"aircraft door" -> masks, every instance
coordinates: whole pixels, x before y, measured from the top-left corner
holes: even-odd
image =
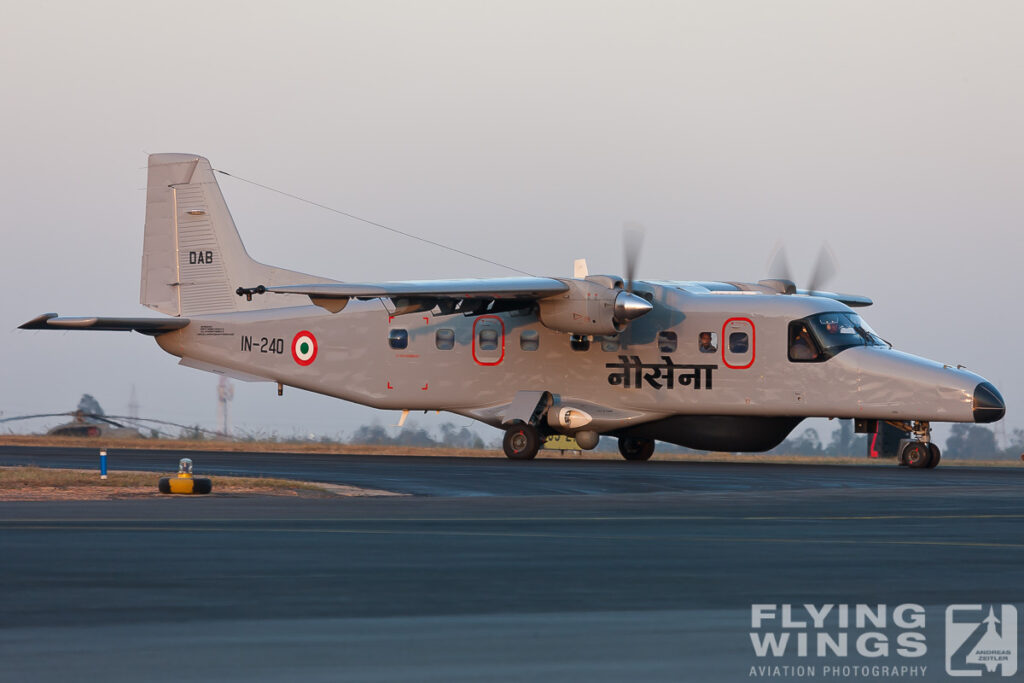
[[[486,366],[496,366],[502,362],[505,350],[505,333],[503,321],[499,317],[490,315],[486,315],[477,317],[473,326],[473,344],[472,348],[474,361],[479,365]]]
[[[756,355],[756,335],[753,323],[749,318],[731,318],[724,323],[720,340],[723,362],[730,369],[746,369],[753,365]]]

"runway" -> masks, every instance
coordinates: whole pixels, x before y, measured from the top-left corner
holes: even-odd
[[[187,498],[79,503],[0,503],[0,654],[5,680],[57,680],[75,676],[111,680],[282,680],[436,681],[525,680],[750,680],[752,667],[796,661],[755,656],[751,643],[751,604],[920,604],[926,611],[927,654],[918,658],[802,658],[803,663],[898,663],[928,668],[919,681],[944,678],[944,610],[950,603],[1016,604],[1024,613],[1024,505],[1021,501],[1022,470],[949,469],[920,472],[889,468],[610,461],[539,461],[524,463],[476,459],[219,454],[194,457],[206,473],[223,466],[251,475],[273,465],[274,474],[401,490],[420,495],[371,499]],[[92,453],[14,454],[4,451],[0,461],[50,458],[51,463],[78,462]],[[177,453],[125,458],[132,469],[176,463]]]

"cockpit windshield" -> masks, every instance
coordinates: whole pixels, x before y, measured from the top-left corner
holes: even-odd
[[[789,338],[789,360],[809,362],[824,361],[845,349],[856,346],[889,346],[873,329],[856,314],[845,312],[816,314],[790,323]]]

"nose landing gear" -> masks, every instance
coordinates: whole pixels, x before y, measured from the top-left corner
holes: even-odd
[[[925,468],[930,469],[936,467],[941,459],[941,452],[937,445],[930,441],[930,426],[928,422],[914,422],[908,424],[906,429],[913,437],[901,440],[898,455],[898,464],[914,468]]]

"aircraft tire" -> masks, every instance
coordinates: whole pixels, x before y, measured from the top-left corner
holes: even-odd
[[[620,437],[618,441],[618,446],[620,453],[626,460],[635,461],[646,461],[653,455],[655,448],[655,443],[653,439],[641,439],[629,437]]]
[[[932,459],[932,454],[927,444],[917,441],[913,441],[905,445],[903,452],[903,459],[907,466],[914,468],[927,468]]]
[[[928,468],[935,468],[939,463],[941,459],[941,455],[940,450],[934,443],[929,443],[930,458],[929,463],[925,466]]]
[[[526,460],[533,459],[537,454],[541,445],[541,438],[537,428],[525,423],[519,423],[513,425],[506,430],[503,440],[503,449],[505,454],[509,459],[518,460]]]

